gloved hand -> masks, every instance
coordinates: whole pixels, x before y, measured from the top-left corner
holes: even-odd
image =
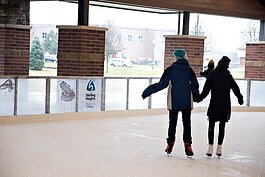
[[[147,97],[143,94],[142,93],[142,98],[145,99]]]
[[[238,103],[241,105],[243,105],[244,102],[243,99],[238,99]]]
[[[202,101],[201,97],[199,96],[201,95],[198,95],[193,97],[193,101],[198,103]]]
[[[142,96],[143,100],[144,99],[148,96],[146,92],[147,91],[144,91],[141,96]]]

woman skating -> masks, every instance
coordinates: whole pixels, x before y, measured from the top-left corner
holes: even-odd
[[[222,156],[222,146],[225,134],[225,128],[226,122],[230,119],[231,113],[231,109],[230,92],[231,88],[237,98],[240,105],[242,105],[244,101],[243,102],[243,97],[237,84],[232,76],[228,70],[229,64],[231,60],[227,56],[223,56],[221,60],[218,62],[218,66],[212,71],[210,73],[207,79],[200,97],[200,101],[204,99],[209,93],[211,90],[211,97],[210,102],[207,113],[208,118],[209,122],[208,133],[208,144],[209,142],[208,150],[206,154],[211,157],[213,153],[214,137],[214,133],[215,123],[219,121],[219,130],[216,155]]]

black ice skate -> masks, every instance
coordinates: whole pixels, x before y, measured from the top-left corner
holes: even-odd
[[[165,153],[166,151],[168,155],[171,154],[174,144],[174,142],[170,143],[168,143],[167,148],[166,146]]]
[[[184,143],[185,151],[185,152],[188,158],[189,157],[190,157],[194,155],[191,145],[191,143]]]

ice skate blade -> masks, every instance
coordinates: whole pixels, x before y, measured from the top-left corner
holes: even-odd
[[[212,159],[212,157],[207,155],[206,154],[206,159],[210,159],[208,160]]]
[[[166,152],[166,154],[168,157],[171,156],[171,153]]]
[[[165,151],[167,155],[169,155],[173,152],[169,152]]]
[[[218,154],[217,158],[219,159],[223,159],[222,158],[221,154],[220,157]]]
[[[191,156],[187,155],[187,158],[193,160],[195,159],[194,156]]]
[[[206,156],[211,157],[212,157],[212,154],[206,153]]]

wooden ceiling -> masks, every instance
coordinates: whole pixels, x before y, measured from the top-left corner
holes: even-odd
[[[174,10],[188,11],[198,13],[228,16],[244,18],[250,18],[254,19],[265,20],[265,7],[257,0],[112,0],[107,0],[110,2],[117,2],[129,4],[139,5],[151,7],[156,7]]]
[[[138,6],[143,7],[147,7],[163,9],[179,11],[187,11],[197,13],[227,16],[245,18],[263,20],[265,20],[265,0],[89,0],[95,2],[108,2],[112,3]],[[75,2],[79,2],[76,0],[60,0],[58,1]],[[33,1],[39,1],[37,0],[30,0]],[[50,0],[45,0],[48,1]]]

